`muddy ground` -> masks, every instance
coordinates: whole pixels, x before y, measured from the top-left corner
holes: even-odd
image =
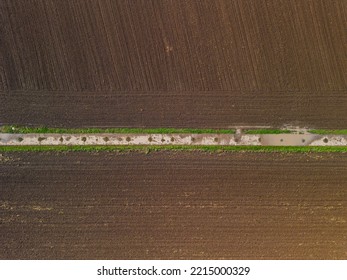
[[[228,153],[182,152],[161,151],[147,154],[135,152],[129,153],[55,153],[51,152],[31,153],[3,153],[0,158],[0,259],[208,259],[347,259],[347,212],[346,208],[347,192],[347,157],[343,154],[314,153],[302,154],[232,152]]]
[[[185,127],[209,127],[214,128],[241,125],[255,125],[278,126],[288,124],[321,128],[346,128],[347,89],[347,0],[322,1],[310,0],[203,0],[177,0],[173,1],[141,0],[128,1],[102,0],[87,1],[83,0],[1,0],[0,5],[0,123],[11,123],[74,127],[78,126]]]

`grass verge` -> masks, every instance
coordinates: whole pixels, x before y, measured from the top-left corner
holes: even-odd
[[[96,146],[80,145],[78,146],[0,146],[0,152],[16,152],[45,151],[68,152],[80,151],[87,152],[110,151],[126,152],[129,151],[139,151],[146,152],[166,150],[183,151],[195,151],[218,152],[241,152],[245,151],[256,152],[280,152],[287,153],[298,152],[302,153],[315,152],[338,152],[347,153],[347,147],[343,146],[342,147],[326,146],[302,146],[298,147],[294,146],[186,146],[174,145],[152,146],[140,146],[136,145],[122,146]]]
[[[11,125],[0,126],[0,133],[24,134],[33,133],[43,134],[46,133],[71,134],[75,134],[84,133],[88,134],[97,133],[133,133],[156,134],[186,133],[195,134],[235,134],[236,130],[234,129],[203,129],[183,128],[179,129],[173,128],[60,128],[38,127],[23,126]],[[288,134],[293,133],[293,131],[284,129],[249,129],[244,131],[245,134]],[[314,134],[324,134],[347,135],[347,129],[337,130],[332,130],[314,129],[307,132]]]
[[[293,132],[291,130],[273,129],[251,129],[249,130],[245,130],[244,133],[247,134],[289,134]]]
[[[310,133],[315,134],[328,134],[343,135],[347,134],[347,129],[339,130],[326,130],[320,129],[322,130],[316,129],[314,130],[309,130]]]
[[[236,130],[232,129],[200,129],[184,128],[180,129],[170,128],[57,128],[39,127],[13,126],[8,125],[0,127],[0,133],[19,133],[23,134],[30,133],[55,133],[64,134],[87,133],[135,133],[158,134],[185,133],[201,134],[206,133],[229,134],[234,134]]]

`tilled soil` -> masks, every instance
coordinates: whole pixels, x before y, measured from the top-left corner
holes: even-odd
[[[241,125],[258,126],[279,126],[286,124],[323,128],[346,128],[347,110],[347,0],[320,1],[314,0],[188,0],[163,1],[151,0],[90,0],[1,0],[0,5],[0,123],[10,123],[73,127],[79,126],[148,127],[209,127],[214,128]]]
[[[347,259],[347,212],[346,208],[347,192],[347,157],[343,154],[316,153],[302,154],[232,152],[228,153],[182,152],[163,151],[146,154],[137,152],[121,153],[77,153],[31,152],[3,153],[0,158],[0,259],[7,259],[320,259]]]

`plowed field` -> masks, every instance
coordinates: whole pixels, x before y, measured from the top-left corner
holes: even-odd
[[[0,123],[9,123],[72,127],[83,126],[144,127],[208,127],[215,128],[239,125],[255,125],[278,126],[288,124],[321,128],[346,128],[347,116],[347,1],[343,0],[320,1],[316,0],[177,0],[173,1],[143,0],[1,0],[0,5]]]
[[[347,226],[346,222],[347,178],[347,157],[343,154],[312,153],[308,154],[261,153],[232,153],[176,152],[164,151],[147,154],[141,153],[55,153],[51,152],[35,153],[2,153],[0,167],[0,259],[10,259],[203,259],[347,259]]]

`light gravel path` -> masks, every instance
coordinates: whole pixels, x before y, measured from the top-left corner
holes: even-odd
[[[326,135],[304,134],[112,134],[108,133],[94,134],[6,134],[0,134],[0,145],[4,146],[47,145],[205,145],[258,146],[347,146],[347,135]]]

